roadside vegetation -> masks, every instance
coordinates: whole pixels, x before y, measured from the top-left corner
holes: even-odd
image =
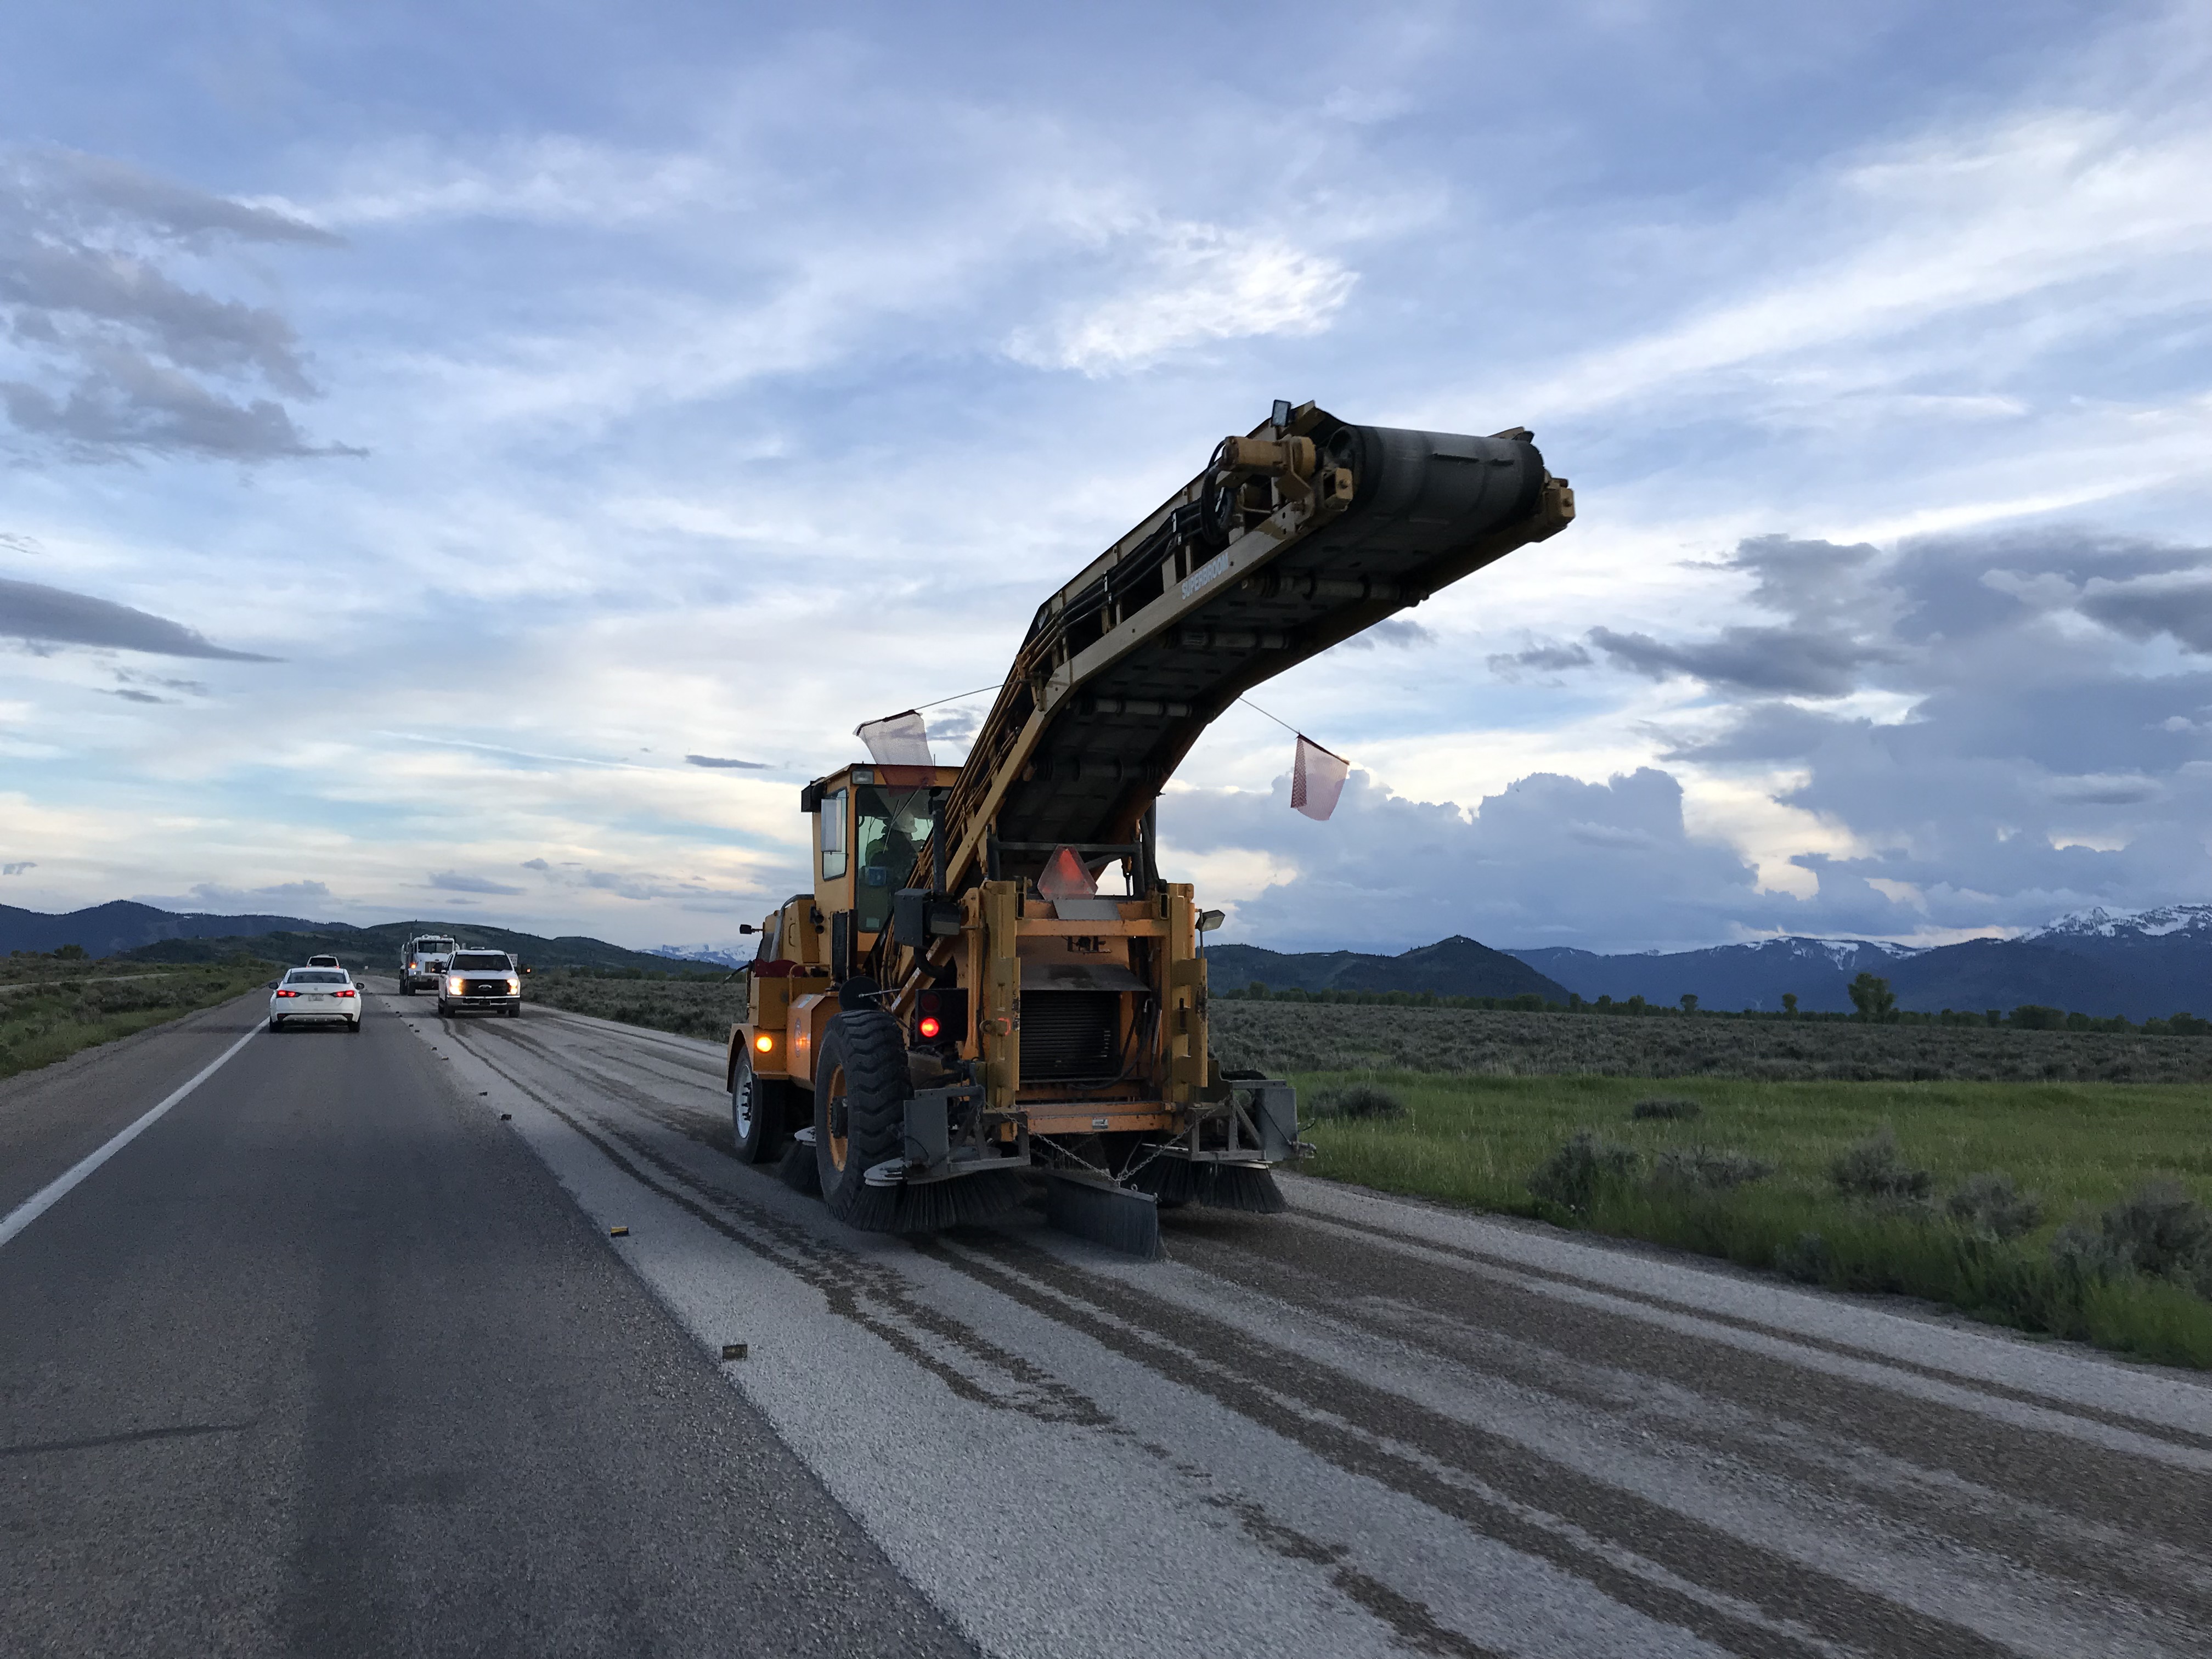
[[[1911,1295],[2029,1332],[2065,1336],[2161,1362],[2212,1369],[2212,1036],[1935,1021],[1601,1017],[1344,1001],[1215,999],[1211,1009],[1222,1063],[1292,1079],[1317,1152],[1310,1174],[1673,1247],[1839,1290]],[[717,971],[646,975],[543,969],[529,980],[528,997],[554,1007],[719,1042],[742,1013],[744,985]]]
[[[2212,1022],[2185,1010],[2136,1023],[2123,1016],[2098,1016],[2045,1005],[2024,1004],[2007,1009],[1916,1011],[1899,1008],[1887,980],[1863,971],[1847,987],[1854,1012],[1801,1010],[1796,994],[1782,994],[1778,1009],[1749,1008],[1737,1011],[1704,1007],[1696,994],[1684,994],[1674,1005],[1650,1002],[1639,994],[1619,1001],[1607,995],[1590,1000],[1571,993],[1563,1003],[1529,992],[1509,997],[1442,994],[1429,992],[1273,989],[1261,981],[1215,989],[1215,1000],[1496,1012],[1571,1014],[1613,1018],[1778,1023],[1802,1025],[1844,1023],[1922,1027],[2212,1036]]]
[[[0,1079],[46,1066],[81,1050],[230,1000],[267,981],[277,969],[272,963],[240,956],[223,962],[188,965],[163,965],[122,959],[89,960],[81,947],[67,946],[54,953],[15,952],[0,961]]]
[[[2212,1036],[2123,1030],[2048,1028],[2033,1024],[1942,1023],[1934,1018],[1858,1020],[1848,1016],[1742,1018],[1655,1012],[1651,1017],[1609,1017],[1589,1012],[1484,1011],[1400,1002],[1216,999],[1210,1005],[1214,1045],[1224,1065],[1283,1073],[1382,1070],[1492,1076],[1727,1077],[1778,1080],[2185,1083],[2212,1081]]]
[[[1455,1076],[1408,1071],[1294,1073],[1318,1152],[1308,1171],[1324,1177],[1667,1245],[1840,1290],[1913,1295],[2021,1329],[2074,1338],[2166,1363],[2212,1368],[2212,1106],[2196,1087],[2060,1083],[1780,1081],[1708,1077],[1662,1091],[1633,1077]]]
[[[525,1000],[574,1012],[717,1042],[726,1041],[730,1026],[744,1016],[745,988],[742,980],[732,981],[727,969],[673,971],[665,974],[565,969],[535,971],[525,982]]]

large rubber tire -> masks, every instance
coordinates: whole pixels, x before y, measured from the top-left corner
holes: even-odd
[[[403,975],[400,985],[399,994],[411,997],[415,993],[412,980]]]
[[[896,1020],[879,1009],[860,1009],[839,1014],[829,1022],[816,1062],[814,1099],[815,1147],[823,1200],[832,1214],[852,1224],[867,1224],[873,1211],[863,1178],[868,1168],[901,1155],[904,1148],[905,1104],[912,1091],[903,1036]]]
[[[787,1134],[791,1085],[784,1079],[760,1079],[753,1073],[749,1054],[741,1054],[732,1091],[732,1121],[736,1155],[741,1162],[755,1165],[772,1160],[779,1152]]]
[[[356,1018],[349,1022],[348,1030],[349,1034],[358,1035],[362,1029],[362,1019]]]

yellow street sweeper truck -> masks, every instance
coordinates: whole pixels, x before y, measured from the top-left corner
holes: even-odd
[[[1573,497],[1522,429],[1474,436],[1348,424],[1314,405],[1280,404],[1249,435],[1224,439],[1204,469],[1041,606],[963,766],[931,765],[917,719],[903,748],[895,718],[870,763],[847,766],[804,787],[799,805],[812,821],[812,885],[765,919],[726,1060],[738,1155],[754,1163],[781,1157],[784,1176],[857,1229],[915,1233],[979,1219],[1018,1203],[1040,1182],[1054,1224],[1143,1256],[1159,1254],[1158,1208],[1191,1202],[1266,1212],[1283,1206],[1270,1170],[1299,1152],[1294,1092],[1285,1082],[1221,1067],[1209,1048],[1203,931],[1219,920],[1158,869],[1156,799],[1194,740],[1243,692],[1572,520]]]

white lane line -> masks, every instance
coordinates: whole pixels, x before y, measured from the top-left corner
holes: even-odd
[[[91,1154],[11,1212],[0,1223],[0,1248],[6,1244],[67,1194],[185,1098],[232,1058],[264,1028],[257,1024],[221,1055]]]

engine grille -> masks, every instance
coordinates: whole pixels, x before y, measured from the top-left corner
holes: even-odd
[[[1121,994],[1109,991],[1028,991],[1022,999],[1021,1073],[1024,1080],[1067,1081],[1115,1076],[1122,1066],[1118,1037]]]
[[[506,996],[508,993],[507,981],[503,979],[464,980],[462,995],[471,997]]]

